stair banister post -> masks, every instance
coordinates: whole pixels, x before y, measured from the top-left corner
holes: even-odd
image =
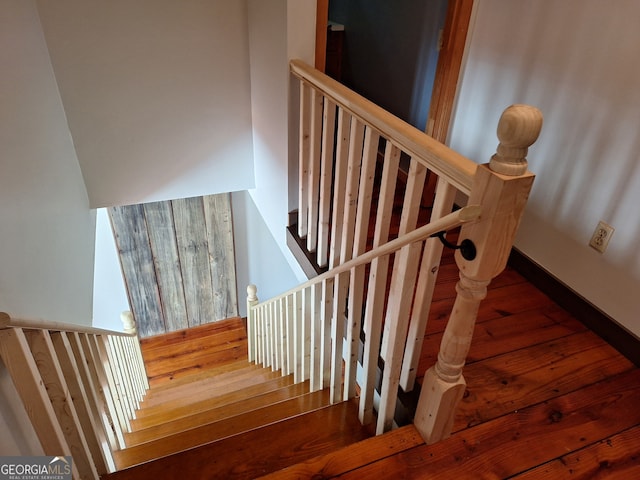
[[[127,333],[135,336],[132,343],[133,347],[136,366],[136,370],[138,371],[137,379],[140,383],[144,392],[150,388],[140,345],[137,335],[137,327],[132,311],[123,311],[120,316],[123,326],[124,331]]]
[[[542,124],[542,114],[536,108],[524,105],[513,105],[505,110],[500,119],[497,132],[500,143],[495,154],[488,165],[478,165],[468,204],[482,204],[482,217],[479,221],[464,225],[460,233],[460,240],[469,239],[476,245],[477,255],[474,260],[465,260],[458,250],[455,256],[460,272],[460,279],[456,287],[457,296],[443,336],[436,364],[427,371],[424,378],[414,421],[415,426],[429,445],[449,436],[453,425],[456,407],[463,395],[466,385],[462,372],[470,346],[480,302],[487,295],[487,287],[491,280],[504,270],[534,178],[533,174],[527,171],[526,155],[528,148],[538,137]]]
[[[257,289],[256,285],[251,284],[247,286],[247,326],[248,352],[248,359],[250,362],[257,361],[257,356],[255,351],[256,345],[256,340],[255,315],[253,309],[259,302],[257,295]]]
[[[120,317],[123,324],[123,328],[124,332],[131,334],[137,334],[137,329],[135,321],[133,315],[131,311],[125,311],[121,313]]]

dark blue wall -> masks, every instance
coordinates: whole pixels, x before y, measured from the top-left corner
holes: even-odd
[[[345,26],[344,60],[342,67],[342,81],[349,87],[420,129],[425,130],[438,55],[437,46],[439,31],[443,27],[448,0],[329,0],[329,19]]]

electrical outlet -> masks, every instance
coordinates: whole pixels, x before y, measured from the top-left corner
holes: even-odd
[[[613,227],[602,221],[600,221],[597,226],[593,234],[589,243],[590,246],[601,253],[604,253],[607,247],[611,237],[613,235],[614,229]]]

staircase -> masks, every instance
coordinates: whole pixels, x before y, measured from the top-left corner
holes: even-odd
[[[132,432],[124,434],[127,448],[113,453],[118,472],[102,477],[110,479],[185,478],[254,478],[335,450],[368,437],[372,434],[370,429],[361,425],[357,417],[357,406],[349,401],[330,406],[328,390],[309,393],[308,382],[293,384],[293,375],[285,376],[247,362],[247,338],[243,320],[236,318],[149,338],[140,341],[149,377],[150,388],[131,426]]]

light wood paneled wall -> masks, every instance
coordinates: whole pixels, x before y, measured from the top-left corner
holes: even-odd
[[[232,217],[230,194],[221,194],[137,205],[113,207],[108,209],[118,249],[130,303],[141,337],[147,337],[232,317],[238,315]]]

